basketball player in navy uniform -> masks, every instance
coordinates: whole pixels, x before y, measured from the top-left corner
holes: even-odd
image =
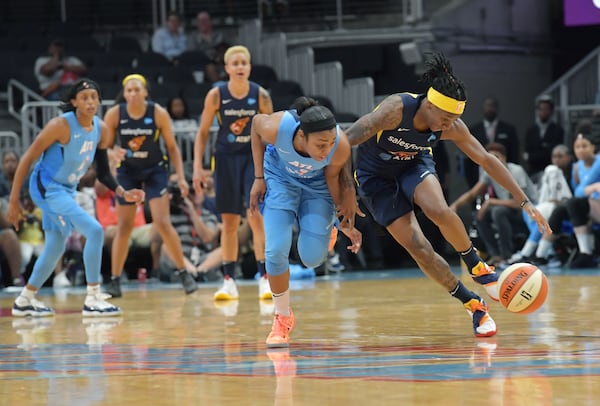
[[[204,181],[202,169],[204,153],[209,136],[210,127],[216,114],[219,125],[215,155],[215,185],[217,209],[221,215],[223,226],[221,237],[223,260],[224,284],[214,295],[214,300],[235,300],[239,297],[234,278],[235,264],[238,260],[238,230],[242,216],[245,215],[252,231],[254,251],[257,263],[257,268],[261,275],[259,282],[259,298],[264,299],[271,299],[271,294],[265,270],[265,239],[262,216],[258,213],[249,213],[249,195],[254,179],[254,169],[251,150],[250,133],[252,117],[259,113],[271,114],[273,109],[271,99],[267,91],[249,79],[251,69],[249,52],[246,47],[237,45],[229,48],[224,55],[225,69],[229,76],[229,81],[211,89],[206,96],[199,129],[196,138],[194,149],[194,166],[193,185],[197,193],[202,193],[201,187]]]
[[[169,164],[160,145],[161,137],[167,149],[169,159],[176,172],[182,196],[186,196],[189,191],[189,187],[185,179],[181,155],[174,136],[169,115],[163,107],[147,99],[148,95],[146,78],[139,74],[132,74],[125,77],[122,82],[124,103],[120,103],[110,108],[105,115],[105,122],[120,146],[117,150],[122,159],[117,169],[117,179],[127,188],[132,187],[143,188],[149,205],[153,224],[160,235],[167,252],[177,267],[179,276],[184,289],[188,295],[198,289],[195,280],[185,269],[183,252],[180,239],[170,221],[170,202],[167,190]],[[111,266],[112,278],[106,289],[113,297],[121,297],[120,277],[129,251],[128,244],[133,227],[137,207],[119,198],[116,207],[118,218],[117,230],[113,242],[111,254]]]
[[[346,132],[352,145],[359,145],[356,166],[356,178],[359,185],[359,194],[377,222],[386,228],[398,243],[406,249],[426,275],[442,286],[462,303],[472,317],[475,336],[493,336],[497,330],[494,320],[489,316],[487,306],[483,299],[465,287],[451,271],[447,262],[435,252],[418,225],[414,212],[414,206],[418,206],[439,228],[445,239],[459,252],[475,282],[484,286],[492,300],[498,300],[497,273],[478,256],[458,215],[449,208],[436,175],[431,149],[432,144],[440,140],[449,140],[509,191],[528,215],[535,220],[541,232],[551,232],[547,222],[534,207],[503,164],[474,138],[460,118],[466,105],[466,91],[460,80],[453,75],[450,63],[443,55],[437,54],[427,62],[427,69],[422,80],[429,86],[427,94],[400,93],[389,96],[372,112],[360,118]]]

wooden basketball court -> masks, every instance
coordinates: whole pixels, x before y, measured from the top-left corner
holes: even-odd
[[[76,287],[56,294],[50,289],[42,291],[40,298],[57,309],[57,317],[42,319],[14,318],[9,315],[15,292],[1,292],[0,343],[0,398],[3,405],[366,405],[596,405],[600,396],[600,280],[594,271],[549,275],[550,291],[546,305],[532,315],[512,315],[495,303],[488,303],[500,330],[496,338],[478,339],[473,336],[470,318],[458,302],[414,269],[383,272],[347,273],[339,277],[293,282],[292,304],[297,320],[290,351],[267,351],[264,344],[272,319],[272,304],[258,301],[256,283],[241,282],[240,301],[217,307],[211,297],[217,285],[205,283],[197,293],[186,297],[179,287],[150,282],[125,285],[124,298],[114,300],[126,313],[118,319],[84,319],[80,313],[85,290]],[[483,293],[468,277],[463,279],[468,286]]]

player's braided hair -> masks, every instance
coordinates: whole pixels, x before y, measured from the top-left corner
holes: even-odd
[[[452,67],[448,59],[441,53],[432,53],[430,58],[425,62],[427,69],[422,76],[421,81],[432,87],[439,92],[445,95],[460,101],[465,101],[467,98],[466,90],[464,84],[459,79],[454,76]]]

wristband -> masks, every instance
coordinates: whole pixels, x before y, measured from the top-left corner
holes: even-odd
[[[524,200],[520,203],[520,207],[523,208],[524,208],[525,205],[531,202],[527,199],[526,199]]]
[[[264,176],[255,176],[255,179],[264,179]]]

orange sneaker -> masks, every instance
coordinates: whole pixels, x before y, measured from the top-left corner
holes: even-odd
[[[498,275],[495,271],[495,267],[487,264],[483,262],[479,262],[476,266],[471,269],[470,273],[472,277],[475,282],[483,286],[491,299],[495,301],[499,301],[499,295],[497,281],[498,283]]]
[[[266,340],[266,344],[268,348],[289,347],[289,342],[290,334],[295,324],[295,318],[290,308],[290,316],[283,316],[280,314],[276,314],[272,325],[272,329]]]

